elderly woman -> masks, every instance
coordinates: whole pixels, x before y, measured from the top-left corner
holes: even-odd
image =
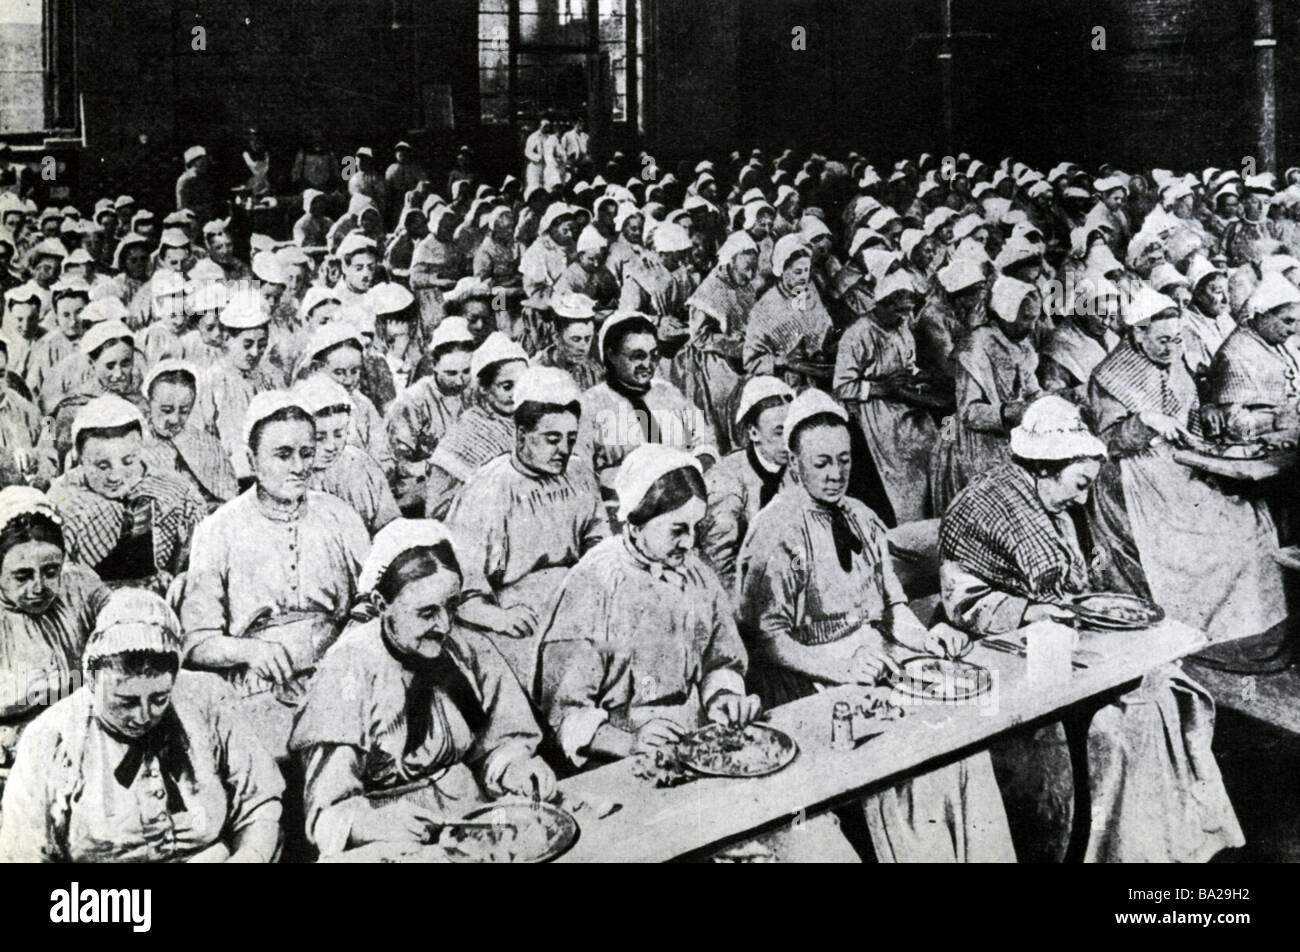
[[[658,443],[681,449],[712,462],[719,457],[713,433],[700,410],[689,402],[675,386],[655,376],[658,354],[655,324],[642,314],[614,314],[603,323],[597,344],[606,370],[605,380],[582,394],[583,410],[577,453],[583,463],[594,470],[607,503],[612,501],[612,480],[628,451],[644,443]]]
[[[272,862],[279,851],[282,780],[271,757],[230,704],[217,678],[180,671],[182,643],[178,618],[158,596],[133,589],[115,593],[101,611],[83,654],[85,685],[40,715],[23,735],[0,811],[0,862]]]
[[[799,364],[805,361],[832,363],[836,339],[835,329],[817,291],[810,281],[812,250],[797,233],[779,239],[772,253],[772,269],[777,282],[760,297],[750,313],[743,344],[743,361],[746,374],[779,374],[795,389],[829,382],[829,374],[814,378],[800,369]]]
[[[111,393],[94,399],[80,409],[71,428],[77,464],[51,484],[49,498],[62,517],[70,557],[90,567],[111,587],[141,587],[164,595],[175,576],[187,568],[189,538],[205,511],[201,500],[178,474],[154,471],[143,459],[144,420],[137,407]]]
[[[1007,460],[1009,430],[1018,423],[1026,406],[1042,392],[1037,375],[1038,357],[1031,338],[1042,310],[1039,293],[1032,285],[1002,275],[992,285],[988,323],[975,328],[956,352],[957,368],[956,389],[957,413],[945,421],[935,453],[931,484],[933,513],[942,514],[954,495],[978,473]]]
[[[86,328],[82,315],[89,303],[90,287],[83,282],[65,278],[52,286],[52,328],[32,344],[24,374],[24,379],[35,402],[43,404],[46,391],[56,366],[65,358],[77,352],[79,342]]]
[[[1113,329],[1118,321],[1120,289],[1103,275],[1085,273],[1079,281],[1070,312],[1061,318],[1041,354],[1040,375],[1046,390],[1066,395],[1077,403],[1086,404],[1088,382],[1095,367],[1118,345],[1119,339]]]
[[[1106,454],[1106,447],[1089,432],[1076,406],[1050,395],[1033,403],[1011,436],[1013,460],[982,475],[955,498],[940,529],[941,585],[947,617],[975,636],[1002,634],[1036,622],[1069,621],[1059,604],[1093,587],[1089,567],[1068,510],[1085,504]],[[1244,843],[1211,749],[1214,714],[1211,697],[1175,665],[1148,674],[1140,687],[1091,715],[1085,770],[1091,797],[1091,826],[1084,857],[1089,862],[1205,862],[1221,849]],[[1018,851],[1023,859],[1044,851],[1058,859],[1065,852],[1072,795],[1068,765],[1060,759],[1061,730],[1053,726],[1030,738],[1019,735],[995,748],[1003,790],[1022,841]],[[1044,845],[1032,816],[1055,812],[1065,814],[1065,831],[1058,826],[1057,843]]]
[[[651,238],[653,249],[625,265],[617,310],[625,313],[636,312],[647,316],[655,323],[660,346],[667,357],[673,356],[687,339],[686,303],[694,289],[685,262],[693,246],[689,234],[679,225],[666,221],[655,228]]]
[[[919,298],[907,273],[900,270],[884,276],[875,292],[875,305],[868,315],[859,318],[845,333],[838,346],[834,383],[835,395],[850,406],[861,429],[890,513],[880,513],[887,524],[896,525],[926,519],[929,499],[928,484],[932,454],[939,435],[930,411],[936,407],[935,401],[920,394],[923,386],[916,362],[916,344],[910,327]]]
[[[736,560],[742,543],[754,518],[773,498],[786,481],[788,454],[784,439],[784,421],[788,404],[794,397],[794,391],[780,379],[772,376],[759,376],[748,381],[743,388],[735,415],[735,426],[744,436],[744,447],[725,456],[704,475],[707,492],[707,512],[700,525],[700,555],[715,572],[729,596],[734,590]]]
[[[938,271],[913,327],[916,344],[918,368],[937,379],[955,383],[957,367],[956,353],[974,328],[984,321],[987,286],[987,272],[991,265],[985,256],[957,255]]]
[[[1216,407],[1230,433],[1238,439],[1252,439],[1259,433],[1277,430],[1292,431],[1300,428],[1300,347],[1296,346],[1294,334],[1300,327],[1300,290],[1281,274],[1266,274],[1249,301],[1250,319],[1228,336],[1215,356],[1209,370],[1207,392],[1208,402]]]
[[[507,794],[552,796],[555,776],[536,753],[542,738],[527,699],[498,652],[486,638],[461,624],[457,615],[463,575],[458,544],[440,523],[423,520],[398,520],[379,532],[358,583],[365,601],[354,622],[326,654],[295,721],[289,747],[305,761],[306,833],[323,858],[370,843],[428,843],[441,820],[458,818],[488,798]],[[419,784],[416,793],[386,798],[387,791]]]
[[[470,375],[475,387],[473,397],[456,422],[450,426],[429,459],[429,474],[425,494],[427,515],[432,518],[444,517],[456,493],[481,465],[510,451],[514,442],[515,384],[528,365],[528,357],[521,347],[499,332],[493,332],[473,354],[470,364]]]
[[[36,473],[38,466],[37,444],[41,441],[42,417],[37,407],[11,388],[6,373],[8,346],[4,338],[0,336],[0,488],[12,484],[23,483],[27,477]]]
[[[574,244],[575,234],[572,228],[577,209],[563,203],[555,203],[548,207],[539,224],[539,237],[522,255],[519,264],[525,296],[545,306],[555,285],[568,266],[570,251]]]
[[[246,413],[244,434],[255,479],[254,486],[204,520],[194,532],[191,561],[179,612],[186,632],[187,666],[222,672],[248,697],[305,678],[343,625],[353,596],[357,573],[370,541],[360,517],[339,498],[309,488],[316,448],[315,418],[285,393],[273,391],[256,396]],[[282,747],[286,737],[263,738],[274,751]]]
[[[221,442],[237,475],[244,478],[248,475],[247,462],[242,452],[242,434],[245,411],[255,395],[273,388],[273,380],[259,365],[268,345],[270,316],[260,295],[243,293],[231,297],[220,316],[225,354],[221,361],[206,368],[200,381],[194,411],[196,424]]]
[[[574,259],[556,283],[553,296],[572,294],[580,294],[592,299],[594,308],[605,316],[616,308],[620,295],[620,285],[606,267],[606,262],[609,245],[607,239],[593,226],[588,225],[579,235],[576,242]]]
[[[447,523],[462,541],[465,575],[460,618],[487,631],[522,684],[529,684],[536,663],[537,629],[569,568],[610,532],[591,471],[570,464],[581,415],[580,392],[570,376],[557,368],[531,367],[519,379],[515,392],[513,452],[486,463],[468,480],[448,512]]]
[[[387,474],[394,470],[395,463],[382,418],[374,403],[360,389],[363,362],[366,352],[366,342],[357,326],[342,317],[349,312],[345,307],[340,313],[341,319],[322,326],[315,331],[304,348],[295,377],[301,381],[317,373],[326,376],[347,390],[352,408],[347,442],[369,454]]]
[[[582,391],[598,385],[606,377],[603,367],[591,357],[596,312],[594,301],[587,295],[558,291],[551,299],[550,313],[554,343],[537,354],[534,359],[537,365],[557,368],[568,372]]]
[[[628,203],[620,205],[614,220],[614,225],[617,235],[610,245],[604,265],[621,287],[624,271],[629,263],[644,256],[647,252],[644,246],[644,235],[645,217],[635,205]]]
[[[229,458],[215,437],[205,431],[187,425],[196,397],[200,373],[191,363],[169,359],[158,362],[145,378],[143,392],[147,400],[147,428],[141,450],[142,457],[153,472],[175,474],[183,478],[202,501],[209,512],[238,495],[238,484]]]
[[[50,476],[63,471],[68,454],[72,448],[72,425],[80,409],[97,396],[113,394],[143,409],[146,401],[136,390],[136,359],[138,354],[134,346],[134,335],[124,323],[111,321],[94,325],[81,339],[79,351],[89,362],[93,376],[78,392],[59,401],[52,410],[54,424],[42,439],[43,463],[52,470]]]
[[[1183,361],[1193,379],[1201,383],[1206,376],[1215,355],[1226,339],[1238,326],[1232,316],[1228,290],[1228,279],[1226,273],[1215,267],[1204,256],[1196,255],[1189,264],[1187,276],[1192,292],[1192,303],[1183,309]]]
[[[1219,639],[1265,631],[1286,616],[1281,571],[1270,555],[1277,547],[1276,531],[1265,505],[1225,492],[1173,458],[1173,448],[1201,423],[1196,387],[1179,356],[1182,323],[1174,301],[1146,287],[1130,301],[1125,316],[1127,339],[1095,369],[1090,383],[1089,402],[1097,432],[1106,443],[1112,462],[1103,468],[1092,501],[1094,533],[1104,545],[1113,585],[1154,599],[1174,617]]]
[[[809,389],[791,403],[784,425],[793,483],[755,516],[738,561],[738,617],[751,657],[750,682],[768,707],[809,695],[831,684],[873,684],[892,666],[889,645],[900,645],[912,652],[952,655],[964,649],[966,638],[954,631],[928,633],[910,609],[889,557],[883,524],[860,502],[845,495],[852,466],[847,413],[825,393]],[[893,861],[993,861],[1014,859],[1005,815],[987,754],[979,754],[866,798],[862,805],[877,857]]]
[[[369,534],[373,535],[401,514],[381,467],[365,452],[347,444],[352,405],[347,392],[330,378],[317,374],[293,387],[292,396],[315,418],[316,448],[309,488],[333,495],[347,503],[361,518]]]
[[[71,693],[79,679],[81,652],[99,610],[110,594],[90,570],[67,560],[67,548],[59,515],[40,492],[28,487],[11,487],[0,492],[0,766],[11,765],[15,746],[24,728],[50,703]]]
[[[718,263],[686,302],[689,319],[689,341],[673,360],[670,376],[690,401],[703,410],[706,421],[718,436],[720,452],[727,453],[739,444],[738,434],[732,432],[730,417],[741,382],[741,358],[749,316],[755,301],[752,285],[759,249],[744,231],[730,235],[718,252]]]

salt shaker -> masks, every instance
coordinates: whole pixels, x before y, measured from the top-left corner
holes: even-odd
[[[852,750],[854,742],[852,718],[852,709],[849,703],[845,701],[838,701],[833,705],[831,732],[831,750]]]

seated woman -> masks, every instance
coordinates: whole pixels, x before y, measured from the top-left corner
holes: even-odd
[[[1032,338],[1042,312],[1041,297],[1033,285],[1001,275],[992,286],[987,323],[975,328],[956,351],[956,415],[945,420],[933,457],[931,478],[932,512],[941,516],[954,495],[976,475],[1008,459],[1008,433],[1018,423],[1026,406],[1042,392],[1037,376],[1038,356]]]
[[[192,364],[178,360],[163,360],[153,367],[144,380],[143,393],[148,402],[147,427],[142,447],[142,456],[154,472],[180,475],[203,501],[209,512],[238,495],[238,485],[230,460],[215,437],[199,428],[187,426],[196,398],[199,373]]]
[[[951,656],[961,652],[967,639],[951,629],[928,632],[912,612],[890,562],[884,527],[863,503],[846,495],[852,465],[847,413],[825,393],[809,389],[792,401],[784,425],[794,485],[784,489],[755,518],[738,560],[738,617],[752,660],[750,681],[766,705],[772,706],[807,696],[832,685],[875,683],[893,666],[890,646],[898,644],[910,652]],[[918,862],[955,861],[970,862],[1015,861],[1007,820],[987,753],[979,753],[865,798],[862,803],[874,851],[882,861]]]
[[[554,343],[534,356],[535,365],[558,368],[569,373],[581,390],[587,390],[603,381],[605,376],[604,368],[591,356],[596,316],[595,302],[587,296],[575,293],[557,291],[551,298],[549,314],[551,321]]]
[[[305,763],[306,834],[324,858],[371,842],[427,843],[440,820],[459,817],[487,799],[505,794],[552,796],[555,776],[536,753],[542,737],[526,697],[500,655],[485,637],[459,624],[456,613],[463,578],[457,544],[442,524],[429,520],[397,520],[379,532],[362,571],[358,587],[363,599],[354,621],[325,656],[296,718],[289,746]],[[375,795],[422,781],[426,784],[417,794],[390,799]]]
[[[1216,354],[1224,341],[1238,327],[1231,313],[1227,275],[1198,253],[1188,265],[1187,278],[1193,294],[1191,304],[1183,309],[1184,338],[1183,359],[1188,370],[1200,387]]]
[[[80,408],[96,397],[111,393],[144,410],[146,402],[136,390],[134,335],[124,323],[108,321],[94,326],[84,334],[79,345],[79,352],[90,362],[93,376],[79,391],[59,401],[51,412],[54,422],[42,438],[40,449],[42,465],[50,479],[64,471],[68,454],[72,448],[72,426]]]
[[[331,378],[348,393],[353,409],[350,419],[348,443],[368,453],[388,475],[395,470],[395,462],[381,416],[374,404],[360,389],[362,367],[367,345],[357,324],[351,323],[349,312],[353,309],[344,307],[340,310],[338,319],[317,329],[304,347],[295,379],[302,380],[319,373]],[[364,315],[354,314],[359,321]]]
[[[815,380],[788,366],[788,361],[833,361],[836,341],[835,329],[816,289],[811,283],[812,249],[797,233],[780,238],[772,251],[772,272],[778,280],[755,303],[746,326],[743,347],[744,369],[748,375],[778,374],[794,389],[828,384],[830,378]]]
[[[109,593],[89,569],[66,560],[66,545],[59,517],[44,495],[30,487],[11,487],[0,492],[0,767],[11,765],[16,744],[25,726],[50,703],[71,693],[79,681],[80,660],[83,646]]]
[[[255,480],[254,486],[204,520],[194,532],[190,564],[180,608],[187,644],[187,666],[222,672],[248,696],[306,679],[343,625],[355,590],[356,575],[370,541],[360,517],[341,499],[309,488],[316,445],[315,420],[309,412],[283,392],[273,391],[255,396],[245,416],[245,436]],[[262,738],[272,750],[281,750],[287,737]]]
[[[1208,398],[1221,416],[1230,434],[1237,439],[1252,439],[1260,432],[1300,429],[1300,350],[1293,336],[1300,327],[1300,290],[1281,274],[1266,274],[1248,301],[1249,319],[1229,335],[1213,359],[1208,376]]]
[[[37,445],[41,438],[42,418],[37,406],[11,387],[6,373],[8,345],[4,338],[0,336],[0,487],[23,483],[27,477],[35,475],[38,469]]]
[[[1130,300],[1125,315],[1127,338],[1094,371],[1088,392],[1096,432],[1107,445],[1111,461],[1102,468],[1089,508],[1094,537],[1104,546],[1109,586],[1152,598],[1172,616],[1220,641],[1267,631],[1287,615],[1281,568],[1271,558],[1277,546],[1277,533],[1265,504],[1224,492],[1223,488],[1173,459],[1174,447],[1200,426],[1200,410],[1195,385],[1180,357],[1182,323],[1174,301],[1145,287]]]
[[[180,672],[182,645],[179,621],[160,597],[137,589],[115,592],[99,614],[84,654],[85,685],[41,714],[24,733],[0,810],[0,862],[272,862],[279,851],[282,781],[271,755],[259,744],[214,677]]]
[[[425,492],[427,517],[441,519],[445,516],[458,490],[481,465],[510,451],[514,443],[515,384],[528,365],[528,356],[520,346],[500,332],[493,332],[473,353],[470,363],[471,385],[474,389],[459,419],[450,426],[429,459],[429,473]]]
[[[62,518],[69,557],[93,569],[111,587],[141,587],[165,595],[174,578],[187,568],[190,535],[206,511],[201,500],[181,477],[173,473],[156,472],[145,462],[142,447],[144,422],[137,408],[114,394],[106,394],[90,401],[78,410],[71,433],[78,464],[51,484],[48,497]]]
[[[295,386],[291,394],[315,418],[316,448],[309,488],[332,494],[346,503],[360,516],[371,536],[399,516],[398,507],[381,468],[368,454],[353,446],[346,445],[352,406],[347,392],[330,378],[318,374]]]
[[[1080,404],[1086,404],[1088,382],[1094,369],[1120,341],[1113,328],[1118,322],[1120,289],[1105,276],[1085,272],[1077,284],[1072,310],[1061,318],[1041,356],[1040,375],[1045,389],[1062,395]]]
[[[1011,435],[1012,461],[982,475],[955,498],[941,528],[941,583],[945,611],[953,623],[976,636],[1002,634],[1037,621],[1069,621],[1059,603],[1092,587],[1089,567],[1067,510],[1085,504],[1107,450],[1088,430],[1077,407],[1050,395],[1033,403]],[[1211,749],[1214,715],[1212,698],[1174,664],[1148,674],[1141,686],[1093,714],[1087,737],[1087,782],[1091,796],[1091,829],[1084,858],[1090,862],[1205,862],[1221,849],[1243,845],[1244,841]],[[1072,802],[1068,762],[1053,763],[1052,748],[1061,749],[1059,724],[1032,737],[1014,737],[994,750],[1016,832],[1031,842],[1017,842],[1022,859],[1045,851],[1059,859],[1068,841],[1068,817],[1057,844],[1042,846],[1042,831],[1028,818],[1054,808],[1043,802],[1045,792],[1066,814]]]
[[[728,595],[733,595],[737,555],[755,515],[772,500],[788,478],[788,457],[784,437],[784,422],[788,405],[794,397],[794,391],[782,380],[773,376],[758,376],[744,385],[736,412],[736,427],[745,434],[745,446],[722,458],[705,476],[707,492],[707,511],[699,532],[701,558],[714,570]]]

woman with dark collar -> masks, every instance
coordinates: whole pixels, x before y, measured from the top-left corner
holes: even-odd
[[[305,761],[306,833],[324,858],[369,843],[426,843],[441,820],[459,817],[489,798],[507,794],[552,796],[555,776],[535,754],[542,738],[527,699],[502,657],[485,637],[462,626],[456,619],[463,577],[457,543],[442,524],[431,520],[396,520],[377,535],[358,582],[362,601],[353,623],[326,655],[298,714],[288,746]],[[418,794],[384,797],[383,793],[418,784]]]

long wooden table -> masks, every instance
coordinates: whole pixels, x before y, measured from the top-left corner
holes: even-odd
[[[1292,469],[1296,459],[1296,449],[1281,449],[1270,451],[1258,459],[1244,460],[1225,459],[1189,449],[1176,449],[1173,454],[1175,461],[1199,471],[1235,480],[1250,482],[1260,482],[1274,478]]]
[[[1204,634],[1172,620],[1141,632],[1082,632],[1076,658],[1089,666],[1074,670],[1067,683],[1044,685],[1029,680],[1026,659],[978,645],[968,658],[993,672],[993,690],[963,705],[943,705],[897,699],[906,707],[906,717],[890,721],[855,719],[856,747],[848,752],[830,749],[831,709],[837,700],[857,702],[869,695],[866,687],[840,687],[771,710],[767,722],[786,732],[799,744],[800,754],[786,769],[770,777],[740,780],[707,778],[671,788],[658,788],[635,775],[626,759],[570,778],[559,784],[565,800],[589,805],[575,813],[582,830],[578,841],[560,862],[660,862],[691,854],[844,799],[849,795],[898,780],[965,749],[981,746],[1003,732],[1137,680],[1146,672],[1200,650],[1208,642]],[[601,819],[596,815],[615,804],[620,807]]]

